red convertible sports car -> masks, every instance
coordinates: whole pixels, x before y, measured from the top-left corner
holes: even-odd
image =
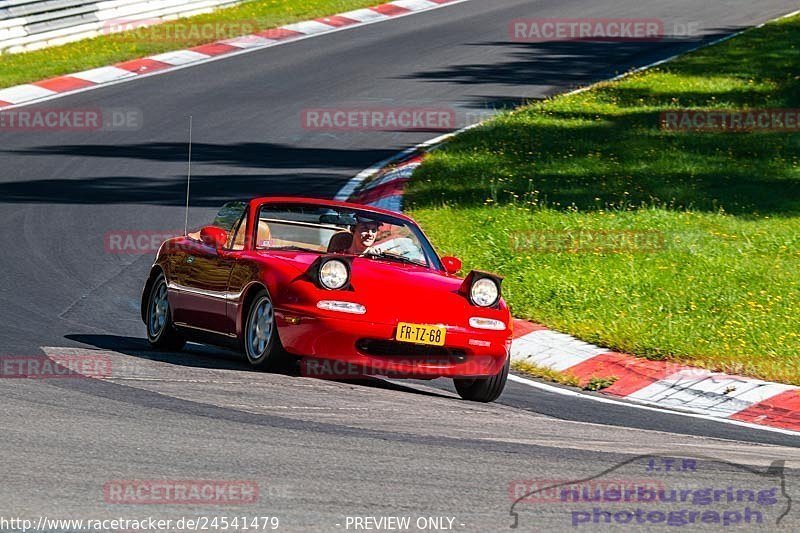
[[[463,399],[487,402],[497,399],[507,380],[512,327],[509,310],[500,295],[501,277],[473,270],[464,280],[456,275],[462,263],[454,257],[439,257],[419,226],[409,217],[380,209],[326,200],[272,197],[226,204],[211,225],[162,244],[143,291],[141,312],[150,344],[159,349],[180,349],[187,340],[238,347],[254,367],[271,369],[290,356],[300,356],[308,375],[331,374],[356,367],[361,374],[420,379],[453,378],[456,389]]]

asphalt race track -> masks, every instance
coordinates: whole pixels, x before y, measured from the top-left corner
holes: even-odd
[[[510,487],[518,480],[573,480],[601,475],[640,455],[702,456],[701,466],[666,484],[726,489],[756,486],[772,461],[786,460],[785,488],[800,503],[797,436],[565,397],[512,382],[497,404],[483,405],[458,401],[447,383],[369,381],[338,383],[249,371],[234,354],[195,346],[180,354],[150,352],[139,315],[139,294],[154,254],[117,253],[105,243],[109,232],[175,231],[183,227],[188,116],[195,117],[191,224],[202,225],[228,199],[274,194],[332,197],[354,174],[402,149],[436,136],[439,132],[318,132],[302,127],[303,109],[368,106],[454,108],[461,127],[473,116],[603,79],[797,9],[797,2],[786,0],[542,0],[474,0],[426,13],[321,36],[47,102],[38,107],[123,109],[141,112],[143,127],[130,131],[0,132],[0,218],[1,222],[0,355],[55,354],[90,348],[112,354],[114,374],[107,380],[0,380],[1,473],[0,516],[79,518],[212,515],[278,516],[284,531],[346,531],[348,516],[452,517],[455,531],[504,531],[512,524]],[[663,18],[668,28],[696,24],[697,34],[656,43],[510,42],[507,28],[511,19],[528,18]],[[199,479],[254,480],[260,485],[259,504],[231,506],[108,504],[102,489],[110,480]],[[520,531],[564,530],[573,526],[564,503],[518,505]],[[799,504],[776,526],[778,504],[765,510],[763,527],[799,530]],[[641,460],[606,476],[612,480],[648,477]],[[721,524],[706,523],[686,527],[719,529]],[[598,529],[596,522],[575,528]]]

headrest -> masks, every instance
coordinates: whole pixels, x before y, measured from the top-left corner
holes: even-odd
[[[343,231],[335,234],[330,239],[328,247],[328,253],[343,253],[350,249],[353,243],[353,234],[347,231]]]

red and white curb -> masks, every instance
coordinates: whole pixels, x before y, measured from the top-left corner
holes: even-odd
[[[405,150],[378,163],[364,170],[348,181],[335,196],[335,200],[359,203],[401,212],[403,205],[403,194],[406,183],[410,180],[414,170],[420,166],[425,154],[436,149],[445,142],[458,134],[481,125],[481,123],[475,123],[451,133],[445,134]]]
[[[512,346],[512,359],[560,371],[577,377],[583,387],[593,378],[616,378],[613,384],[600,392],[604,394],[666,408],[784,429],[800,431],[800,388],[788,385],[710,371],[669,362],[647,360],[605,349],[526,321],[516,320],[514,339]]]
[[[380,22],[413,14],[437,9],[470,0],[396,0],[388,3],[270,29],[253,34],[214,42],[183,50],[179,50],[127,61],[111,66],[96,68],[37,82],[0,89],[0,110],[48,100],[65,95],[129,81],[146,76],[158,74],[252,51],[320,35]]]
[[[398,212],[402,212],[403,193],[406,183],[410,180],[413,173],[422,163],[422,156],[415,154],[387,168],[357,191],[341,199],[356,203],[370,205]]]

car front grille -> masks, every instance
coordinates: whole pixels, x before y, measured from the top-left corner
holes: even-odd
[[[436,346],[429,346],[406,343],[390,340],[368,339],[360,339],[356,344],[357,350],[362,353],[373,356],[398,357],[406,357],[417,358],[426,362],[432,362],[436,359],[442,359],[442,363],[451,363],[463,361],[467,354],[466,350]]]

